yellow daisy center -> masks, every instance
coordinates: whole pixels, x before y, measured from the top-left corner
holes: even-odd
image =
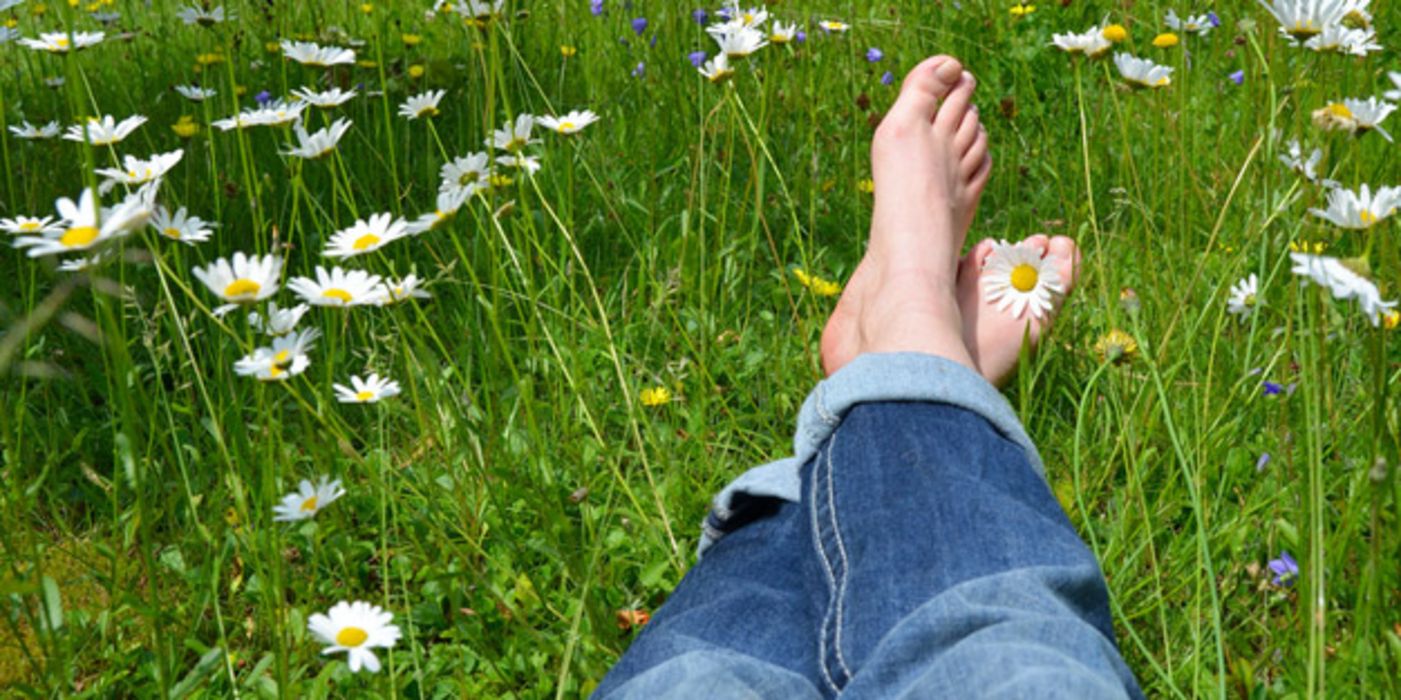
[[[280,368],[286,368],[290,363],[290,350],[285,349],[278,352],[273,359],[273,365]]]
[[[374,396],[373,392],[367,391],[359,391],[355,396],[356,400],[363,402],[371,400]]]
[[[350,304],[353,300],[353,296],[344,290],[337,288],[333,288],[323,291],[322,296],[325,298],[333,298],[338,300],[345,304]]]
[[[303,512],[311,512],[316,510],[318,506],[318,496],[311,496],[301,504],[300,509]]]
[[[359,627],[348,626],[341,629],[336,635],[335,640],[337,644],[346,647],[357,647],[366,641],[368,637],[367,632]]]
[[[746,26],[753,23],[755,18],[754,14],[750,12],[744,12],[743,15],[743,21]]]
[[[175,239],[181,239],[181,233],[180,229],[172,226],[173,227],[167,227],[161,232],[168,237]]]
[[[70,45],[70,40],[66,37],[61,37],[56,40],[55,45],[60,48],[68,48]]]
[[[271,366],[268,373],[268,377],[274,379],[285,373],[284,370],[276,366]]]
[[[1289,33],[1296,37],[1310,37],[1322,32],[1316,25],[1312,19],[1296,20]]]
[[[1359,216],[1361,223],[1367,226],[1370,226],[1377,222],[1377,217],[1370,211],[1365,209],[1360,212]]]
[[[1019,292],[1029,292],[1036,287],[1039,277],[1037,269],[1032,265],[1025,263],[1021,263],[1014,267],[1010,275],[1010,284]]]
[[[1349,119],[1353,118],[1353,113],[1344,103],[1332,103],[1327,106],[1328,112],[1334,116],[1340,118]]]
[[[261,290],[261,285],[255,281],[245,278],[240,278],[229,284],[224,291],[225,298],[236,298],[256,295]]]
[[[372,233],[367,233],[353,241],[352,248],[358,251],[362,251],[376,245],[381,241],[380,237]]]
[[[575,130],[576,126],[574,122],[569,121],[565,121],[560,123],[559,127],[559,131],[564,132],[569,132]]]
[[[459,178],[459,185],[466,186],[479,180],[480,174],[475,171],[469,171],[462,173]]]
[[[39,223],[35,221],[28,221],[20,224],[18,228],[19,232],[32,232],[40,229]]]
[[[64,247],[78,247],[90,245],[99,235],[99,229],[91,226],[81,226],[68,229],[61,237],[59,241]]]

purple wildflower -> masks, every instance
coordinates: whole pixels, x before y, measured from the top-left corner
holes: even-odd
[[[1284,391],[1284,387],[1280,384],[1274,382],[1266,381],[1262,383],[1262,386],[1264,395],[1268,396],[1277,395]]]
[[[692,16],[693,20],[699,25],[703,26],[707,23],[709,16],[708,12],[704,8],[699,8],[693,11]]]
[[[630,22],[634,33],[640,36],[648,27],[648,20],[644,17],[637,17]]]
[[[260,105],[265,105],[273,100],[270,91],[264,90],[256,94],[254,100]]]
[[[1272,582],[1275,586],[1286,587],[1292,586],[1299,573],[1299,568],[1297,563],[1287,550],[1282,550],[1280,558],[1269,560],[1268,566],[1275,576]]]
[[[869,47],[865,54],[865,60],[871,63],[880,62],[884,57],[883,53],[879,48],[873,47]]]
[[[880,81],[882,85],[888,86],[894,83],[894,76],[892,72],[886,71],[881,77]]]
[[[1270,453],[1266,452],[1261,454],[1256,463],[1256,472],[1262,472],[1271,461],[1271,457]]]
[[[590,0],[590,12],[595,16],[601,16],[604,12],[604,0]]]
[[[725,21],[729,21],[733,18],[731,9],[727,6],[722,6],[715,13],[718,18]]]
[[[633,77],[642,78],[645,74],[645,63],[639,62],[633,70],[632,70],[631,74]]]
[[[697,51],[690,53],[687,57],[689,61],[694,67],[699,68],[703,65],[707,58],[707,52],[703,51]]]
[[[1245,75],[1243,70],[1237,70],[1229,75],[1229,79],[1236,85],[1242,85],[1244,81]]]
[[[1221,23],[1219,16],[1213,11],[1208,11],[1208,19],[1212,26],[1213,27],[1219,27]]]
[[[800,44],[805,43],[807,39],[807,35],[804,30],[800,30],[795,34],[794,41]]]

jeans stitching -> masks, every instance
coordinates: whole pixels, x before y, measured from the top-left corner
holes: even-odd
[[[825,550],[818,515],[817,487],[821,463],[820,453],[813,461],[811,492],[809,498],[813,542],[827,579],[829,590],[829,601],[820,626],[819,635],[819,649],[818,664],[824,680],[833,692],[839,693],[841,689],[832,677],[826,661],[828,623],[832,612],[832,600],[835,593],[835,576]]]
[[[839,420],[836,415],[827,410],[825,398],[826,392],[824,383],[819,383],[815,390],[816,395],[814,405],[820,419],[826,424],[830,426],[838,424]]]
[[[832,527],[833,536],[841,564],[841,575],[835,591],[836,604],[834,645],[835,657],[845,677],[849,679],[853,676],[842,649],[844,600],[849,576],[849,561],[838,522],[834,483],[834,465],[833,458],[837,434],[834,430],[829,446],[827,457],[827,475],[828,509]]]

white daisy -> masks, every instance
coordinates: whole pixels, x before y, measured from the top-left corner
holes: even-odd
[[[345,258],[372,252],[407,234],[405,221],[394,217],[389,213],[371,215],[369,222],[358,219],[354,225],[338,232],[331,237],[323,254],[328,257]]]
[[[320,511],[345,494],[339,480],[331,480],[323,474],[315,485],[305,479],[300,481],[298,491],[285,495],[279,504],[274,506],[274,522],[285,522],[298,521],[312,518]]]
[[[446,91],[441,89],[411,96],[399,107],[398,114],[412,120],[424,117],[433,117],[439,114],[439,104]]]
[[[311,328],[275,338],[271,347],[260,347],[237,361],[234,367],[236,374],[243,376],[251,376],[262,381],[283,381],[304,372],[310,365],[309,351],[320,334],[319,330]]]
[[[377,374],[371,374],[364,380],[357,376],[351,376],[351,387],[339,384],[332,384],[337,398],[340,403],[375,403],[383,399],[395,396],[401,392],[401,388],[398,382],[387,378],[382,378]]]
[[[433,212],[422,214],[415,220],[406,225],[406,235],[417,235],[440,227],[452,220],[471,195],[473,191],[465,187],[455,187],[442,190],[437,194],[437,206]]]
[[[542,116],[538,118],[538,122],[542,127],[564,135],[568,135],[576,133],[599,120],[599,116],[590,110],[576,111],[570,112],[562,117]]]
[[[491,158],[487,152],[476,152],[467,155],[457,157],[442,166],[440,170],[441,183],[439,191],[465,190],[467,198],[479,191],[487,188],[491,172]]]
[[[356,90],[343,91],[338,86],[319,93],[306,86],[292,91],[293,96],[318,108],[327,109],[338,107],[357,96]]]
[[[56,209],[62,220],[63,228],[40,236],[24,236],[13,241],[16,248],[28,248],[28,257],[76,252],[86,250],[127,234],[144,225],[150,218],[154,204],[154,186],[159,183],[152,183],[126,197],[122,202],[111,208],[100,208],[98,199],[91,189],[85,189],[77,203],[67,198],[56,200]]]
[[[315,272],[316,280],[305,277],[299,277],[291,280],[287,285],[289,289],[301,296],[304,301],[314,306],[347,307],[378,303],[381,291],[379,287],[382,277],[359,270],[346,270],[337,266],[328,271],[319,265]]]
[[[720,53],[715,56],[704,63],[698,70],[709,82],[717,84],[723,82],[735,74],[735,70],[731,67],[727,54]]]
[[[776,20],[772,27],[767,39],[774,44],[783,44],[791,42],[796,38],[797,32],[797,23],[791,23],[785,24]]]
[[[226,13],[223,6],[217,6],[211,9],[196,5],[192,5],[183,8],[175,14],[180,19],[187,25],[211,26],[235,17],[234,13]]]
[[[825,31],[830,32],[843,33],[849,30],[849,25],[843,22],[835,20],[823,20],[818,22],[818,26]]]
[[[1000,311],[1009,311],[1014,318],[1021,318],[1028,309],[1038,321],[1053,309],[1053,295],[1063,294],[1065,289],[1056,267],[1059,259],[1051,255],[1044,256],[1030,245],[1012,245],[996,245],[987,260],[982,275],[982,285],[986,301],[997,304]]]
[[[223,315],[240,304],[251,304],[269,297],[277,291],[282,267],[282,259],[276,255],[255,256],[251,257],[236,251],[231,260],[220,258],[203,268],[194,266],[191,273],[203,283],[226,304],[214,310],[215,315]]]
[[[716,41],[721,52],[731,58],[740,58],[748,56],[768,44],[768,40],[763,33],[756,29],[750,28],[741,28],[737,30],[711,35]]]
[[[377,648],[391,648],[398,642],[401,633],[398,627],[390,623],[393,616],[378,606],[359,601],[352,603],[341,601],[331,608],[326,616],[317,612],[308,618],[308,628],[319,640],[328,645],[322,654],[329,654],[344,651],[348,654],[347,662],[351,672],[358,672],[362,667],[374,674],[380,669],[380,662],[370,649]]]
[[[49,236],[61,235],[64,230],[63,226],[52,217],[48,216],[43,217],[15,216],[17,217],[0,219],[0,229],[7,233],[14,234]]]
[[[352,125],[348,119],[338,119],[333,124],[310,135],[299,119],[294,125],[294,132],[299,141],[298,145],[290,147],[284,154],[305,159],[318,159],[330,154],[336,147],[339,141]]]
[[[1366,99],[1354,98],[1343,99],[1342,104],[1347,112],[1346,116],[1353,121],[1353,133],[1363,133],[1374,129],[1389,141],[1393,138],[1379,124],[1398,108],[1391,103],[1372,97]],[[1336,111],[1336,104],[1328,107]]]
[[[105,179],[99,188],[99,194],[105,194],[118,184],[129,186],[139,186],[162,177],[183,158],[183,149],[178,149],[168,153],[154,155],[147,159],[141,159],[131,156],[123,156],[123,168],[102,168],[94,171]]]
[[[1159,65],[1148,59],[1138,58],[1126,53],[1115,53],[1114,62],[1124,80],[1131,86],[1135,88],[1155,88],[1167,86],[1171,83],[1172,68]]]
[[[135,115],[118,122],[110,115],[105,115],[99,118],[95,117],[89,117],[87,123],[69,126],[63,138],[67,140],[81,142],[85,141],[94,146],[100,146],[109,145],[121,142],[135,130],[147,121],[147,117],[140,115]]]
[[[17,29],[0,24],[0,45],[2,45],[20,39],[22,35]]]
[[[53,53],[66,53],[79,50],[93,46],[101,42],[105,35],[101,32],[74,32],[71,37],[67,33],[57,32],[55,33],[41,33],[39,39],[21,38],[18,43],[31,49],[47,51]]]
[[[513,122],[508,122],[501,128],[494,130],[492,136],[484,141],[486,146],[509,152],[516,152],[531,144],[536,143],[531,137],[535,119],[533,115],[527,114],[519,114]]]
[[[1397,301],[1383,301],[1375,284],[1370,280],[1350,268],[1342,261],[1336,258],[1302,253],[1290,253],[1294,265],[1290,272],[1308,278],[1321,286],[1327,287],[1334,298],[1339,300],[1356,299],[1364,315],[1374,327],[1380,324],[1382,317],[1396,307]]]
[[[191,245],[207,241],[212,235],[212,230],[217,224],[204,221],[198,217],[188,215],[186,208],[182,206],[173,215],[164,206],[157,206],[149,224],[161,235],[167,238]]]
[[[91,256],[77,258],[66,260],[59,264],[57,269],[62,272],[77,272],[86,270],[96,266],[110,255],[108,252],[100,252]]]
[[[1305,47],[1318,52],[1335,52],[1358,56],[1365,56],[1369,53],[1382,50],[1382,46],[1377,42],[1375,32],[1368,29],[1351,29],[1340,24],[1326,26],[1322,32],[1310,38],[1304,43]]]
[[[1082,33],[1053,34],[1053,45],[1070,54],[1081,54],[1094,58],[1100,57],[1112,47],[1112,43],[1103,37],[1102,30],[1098,27],[1093,27]]]
[[[1228,312],[1245,320],[1255,311],[1259,304],[1258,297],[1259,288],[1257,275],[1253,273],[1246,278],[1239,280],[1231,289],[1227,304]]]
[[[1389,187],[1380,187],[1374,195],[1365,183],[1358,192],[1340,188],[1332,189],[1328,194],[1328,209],[1311,208],[1309,212],[1313,215],[1325,219],[1342,228],[1356,230],[1368,229],[1393,214],[1401,203],[1401,188]]]
[[[425,290],[419,288],[420,282],[416,275],[412,273],[399,280],[393,280],[387,279],[382,283],[380,291],[381,293],[379,303],[383,305],[393,304],[411,299],[429,299],[432,295]]]
[[[737,2],[731,2],[729,7],[730,11],[731,21],[739,23],[740,26],[747,27],[756,27],[762,24],[768,19],[769,15],[768,11],[762,7],[740,9]]]
[[[306,304],[300,304],[291,308],[280,308],[275,300],[269,304],[265,318],[256,311],[250,312],[246,318],[251,327],[270,336],[276,337],[288,334],[294,330],[303,316],[311,308]]]
[[[1174,9],[1168,9],[1164,21],[1167,26],[1175,31],[1194,33],[1204,36],[1213,28],[1209,15],[1203,14],[1194,16],[1190,15],[1185,18],[1179,18]]]
[[[500,165],[524,171],[528,175],[533,175],[541,169],[541,162],[537,156],[529,155],[522,153],[513,153],[511,154],[497,157],[495,162]]]
[[[206,88],[194,85],[177,85],[174,89],[185,98],[195,102],[202,102],[217,95],[217,91],[211,88]]]
[[[1394,102],[1401,102],[1401,72],[1391,71],[1388,75],[1396,89],[1387,91],[1384,95],[1385,98]]]
[[[307,66],[326,67],[344,64],[353,64],[355,60],[355,50],[332,46],[323,47],[313,42],[306,42],[282,40],[280,45],[285,57]]]
[[[1347,8],[1342,0],[1267,0],[1259,0],[1262,6],[1274,16],[1281,26],[1279,31],[1293,43],[1308,39],[1323,32],[1326,26],[1340,23]]]
[[[29,140],[41,140],[55,138],[60,132],[60,127],[57,121],[51,121],[41,127],[37,127],[31,124],[27,121],[23,121],[19,126],[10,126],[9,129],[16,137]]]
[[[1287,147],[1288,152],[1279,155],[1280,161],[1293,172],[1300,175],[1310,182],[1319,183],[1317,167],[1323,156],[1322,148],[1316,148],[1304,159],[1302,147],[1299,141],[1295,139],[1290,141]]]
[[[463,17],[479,21],[486,21],[501,14],[504,4],[504,0],[461,0],[452,8]]]

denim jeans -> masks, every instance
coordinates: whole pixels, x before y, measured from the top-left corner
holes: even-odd
[[[722,491],[706,523],[701,557],[598,688],[595,698],[874,698],[915,697],[1100,698],[1143,697],[1115,644],[1105,584],[1094,556],[1080,540],[1043,479],[1039,458],[1001,395],[969,369],[929,355],[864,355],[819,385],[805,404],[795,444],[796,457],[753,470]]]

